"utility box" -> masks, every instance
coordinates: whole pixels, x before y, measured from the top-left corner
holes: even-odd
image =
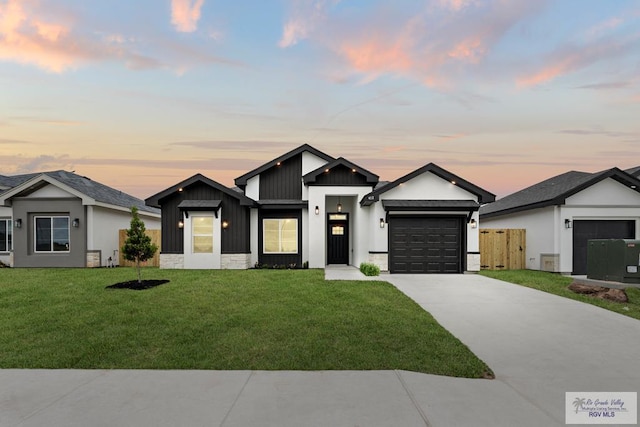
[[[640,283],[640,240],[618,239],[594,239],[588,241],[587,248],[587,277],[592,279],[621,282],[624,283]]]

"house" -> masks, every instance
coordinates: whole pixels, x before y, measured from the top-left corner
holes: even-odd
[[[553,177],[505,197],[480,209],[480,217],[484,228],[513,228],[526,229],[526,268],[530,269],[581,275],[586,274],[587,258],[587,243],[588,239],[625,238],[635,239],[639,237],[640,205],[639,167],[625,171],[615,168],[595,173],[572,171]]]
[[[92,267],[117,265],[119,256],[119,230],[129,228],[131,219],[130,208],[136,206],[147,229],[160,229],[160,211],[145,205],[143,201],[85,177],[68,171],[56,171],[13,176],[0,176],[0,261],[15,267]]]
[[[479,270],[478,210],[481,204],[494,201],[494,195],[434,164],[429,164],[392,182],[380,182],[377,175],[342,157],[335,158],[305,144],[235,179],[236,188],[231,189],[199,173],[145,200],[147,204],[162,210],[162,249],[159,262],[162,268],[249,268],[257,265],[322,268],[329,264],[345,264],[358,266],[361,262],[370,262],[394,273],[459,273]]]

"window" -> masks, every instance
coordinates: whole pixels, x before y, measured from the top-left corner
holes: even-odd
[[[213,216],[192,216],[192,253],[213,253]]]
[[[263,219],[263,253],[298,253],[298,219]]]
[[[12,221],[9,219],[0,219],[0,252],[9,252],[12,248]]]
[[[69,217],[60,216],[42,217],[39,216],[34,218],[35,228],[35,252],[70,252],[70,237],[69,226],[70,224]]]

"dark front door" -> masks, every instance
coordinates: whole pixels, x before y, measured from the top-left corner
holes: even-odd
[[[390,248],[390,273],[462,273],[462,220],[458,217],[405,217],[399,216],[390,218],[389,244]]]
[[[328,214],[327,231],[327,264],[349,264],[349,244],[348,221],[348,214],[342,213],[338,213],[334,214]]]
[[[577,275],[582,275],[587,274],[587,244],[589,239],[635,239],[635,220],[575,220],[573,223],[573,269],[572,274]]]

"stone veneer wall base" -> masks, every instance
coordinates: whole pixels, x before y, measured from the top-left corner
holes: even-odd
[[[160,253],[160,269],[184,269],[184,254],[164,254]]]
[[[251,254],[246,254],[243,253],[239,254],[221,254],[221,269],[249,269],[251,266]]]
[[[388,262],[388,254],[386,253],[369,253],[368,262],[372,264],[377,265],[380,269],[382,271],[389,271]]]

